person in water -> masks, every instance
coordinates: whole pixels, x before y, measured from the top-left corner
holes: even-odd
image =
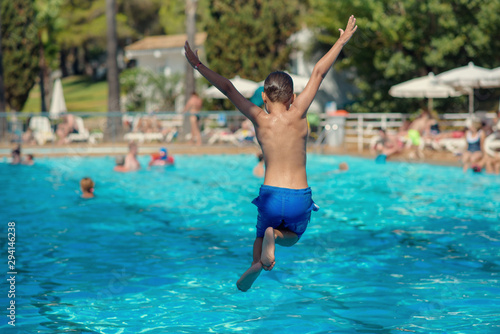
[[[119,172],[125,172],[129,171],[125,168],[125,156],[117,156],[115,159],[115,164],[114,171]]]
[[[264,183],[260,189],[259,196],[251,202],[258,207],[257,232],[253,247],[253,263],[237,282],[237,286],[242,292],[249,289],[263,270],[272,270],[275,264],[275,244],[287,247],[295,245],[305,231],[310,220],[311,211],[318,211],[318,206],[312,201],[312,193],[307,181],[306,168],[306,142],[308,135],[307,112],[324,78],[337,58],[343,47],[350,39],[357,29],[355,17],[351,15],[345,30],[339,29],[340,37],[330,50],[317,62],[307,85],[298,97],[293,93],[293,82],[290,76],[284,72],[279,71],[269,74],[264,83],[264,90],[262,94],[265,110],[246,99],[232,84],[229,80],[216,73],[201,63],[196,53],[191,50],[188,41],[185,45],[185,54],[188,61],[195,69],[217,88],[254,124],[257,139],[261,147],[265,163]]]
[[[124,166],[124,170],[129,171],[134,171],[138,170],[142,167],[141,166],[137,158],[138,152],[138,147],[136,143],[132,142],[129,145],[129,151],[125,158]]]
[[[81,197],[84,198],[93,198],[95,197],[94,192],[94,187],[95,185],[92,179],[87,177],[81,179],[80,184],[81,189],[82,193]]]
[[[151,155],[151,159],[149,163],[149,166],[162,166],[173,165],[174,163],[174,159],[173,157],[168,155],[168,152],[166,148],[162,147],[161,149],[160,147],[159,153]]]
[[[11,160],[10,164],[14,165],[18,165],[21,164],[21,148],[19,145],[18,147],[12,150],[11,153]]]

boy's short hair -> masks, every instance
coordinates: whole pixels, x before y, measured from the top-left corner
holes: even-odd
[[[293,81],[291,77],[287,73],[280,71],[275,71],[268,75],[264,83],[264,92],[271,102],[279,102],[284,103],[290,100],[293,95]]]
[[[94,184],[93,180],[87,177],[83,178],[82,178],[80,182],[80,185],[83,191],[90,192],[91,189],[94,188]]]
[[[125,163],[125,157],[121,155],[115,158],[115,162],[117,166],[123,166]]]

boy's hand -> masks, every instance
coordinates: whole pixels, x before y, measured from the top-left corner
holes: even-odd
[[[350,39],[353,35],[356,30],[357,30],[356,19],[352,14],[350,17],[347,25],[345,31],[343,29],[339,29],[340,33],[340,37],[339,40],[344,44],[346,44]]]
[[[188,61],[193,68],[199,64],[200,62],[200,61],[197,55],[198,51],[199,50],[195,50],[195,52],[192,51],[188,42],[187,40],[184,47],[185,51],[185,55]]]

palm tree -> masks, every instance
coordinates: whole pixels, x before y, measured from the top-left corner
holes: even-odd
[[[117,52],[118,42],[116,28],[116,0],[106,0],[107,39],[107,71],[108,93],[108,112],[113,113],[108,116],[106,135],[108,139],[115,140],[118,136],[122,134],[122,128],[121,117],[116,113],[120,112],[120,95],[119,76],[117,60]]]

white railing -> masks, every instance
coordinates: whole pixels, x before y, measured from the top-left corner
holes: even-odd
[[[343,128],[339,127],[337,123],[339,120],[334,117],[323,114],[320,115],[320,128],[318,138],[316,142],[317,145],[322,144],[330,131],[343,131],[343,143],[356,144],[358,151],[362,151],[365,147],[369,145],[373,136],[377,134],[377,129],[381,128],[386,130],[389,133],[397,133],[399,129],[403,124],[405,120],[409,120],[412,115],[400,113],[360,113],[356,114],[348,114],[345,118],[345,123]],[[458,113],[454,114],[440,114],[438,121],[440,128],[445,131],[461,130],[466,126],[467,121],[470,117],[470,113]],[[495,118],[495,113],[475,112],[474,117],[482,119],[487,118]]]

